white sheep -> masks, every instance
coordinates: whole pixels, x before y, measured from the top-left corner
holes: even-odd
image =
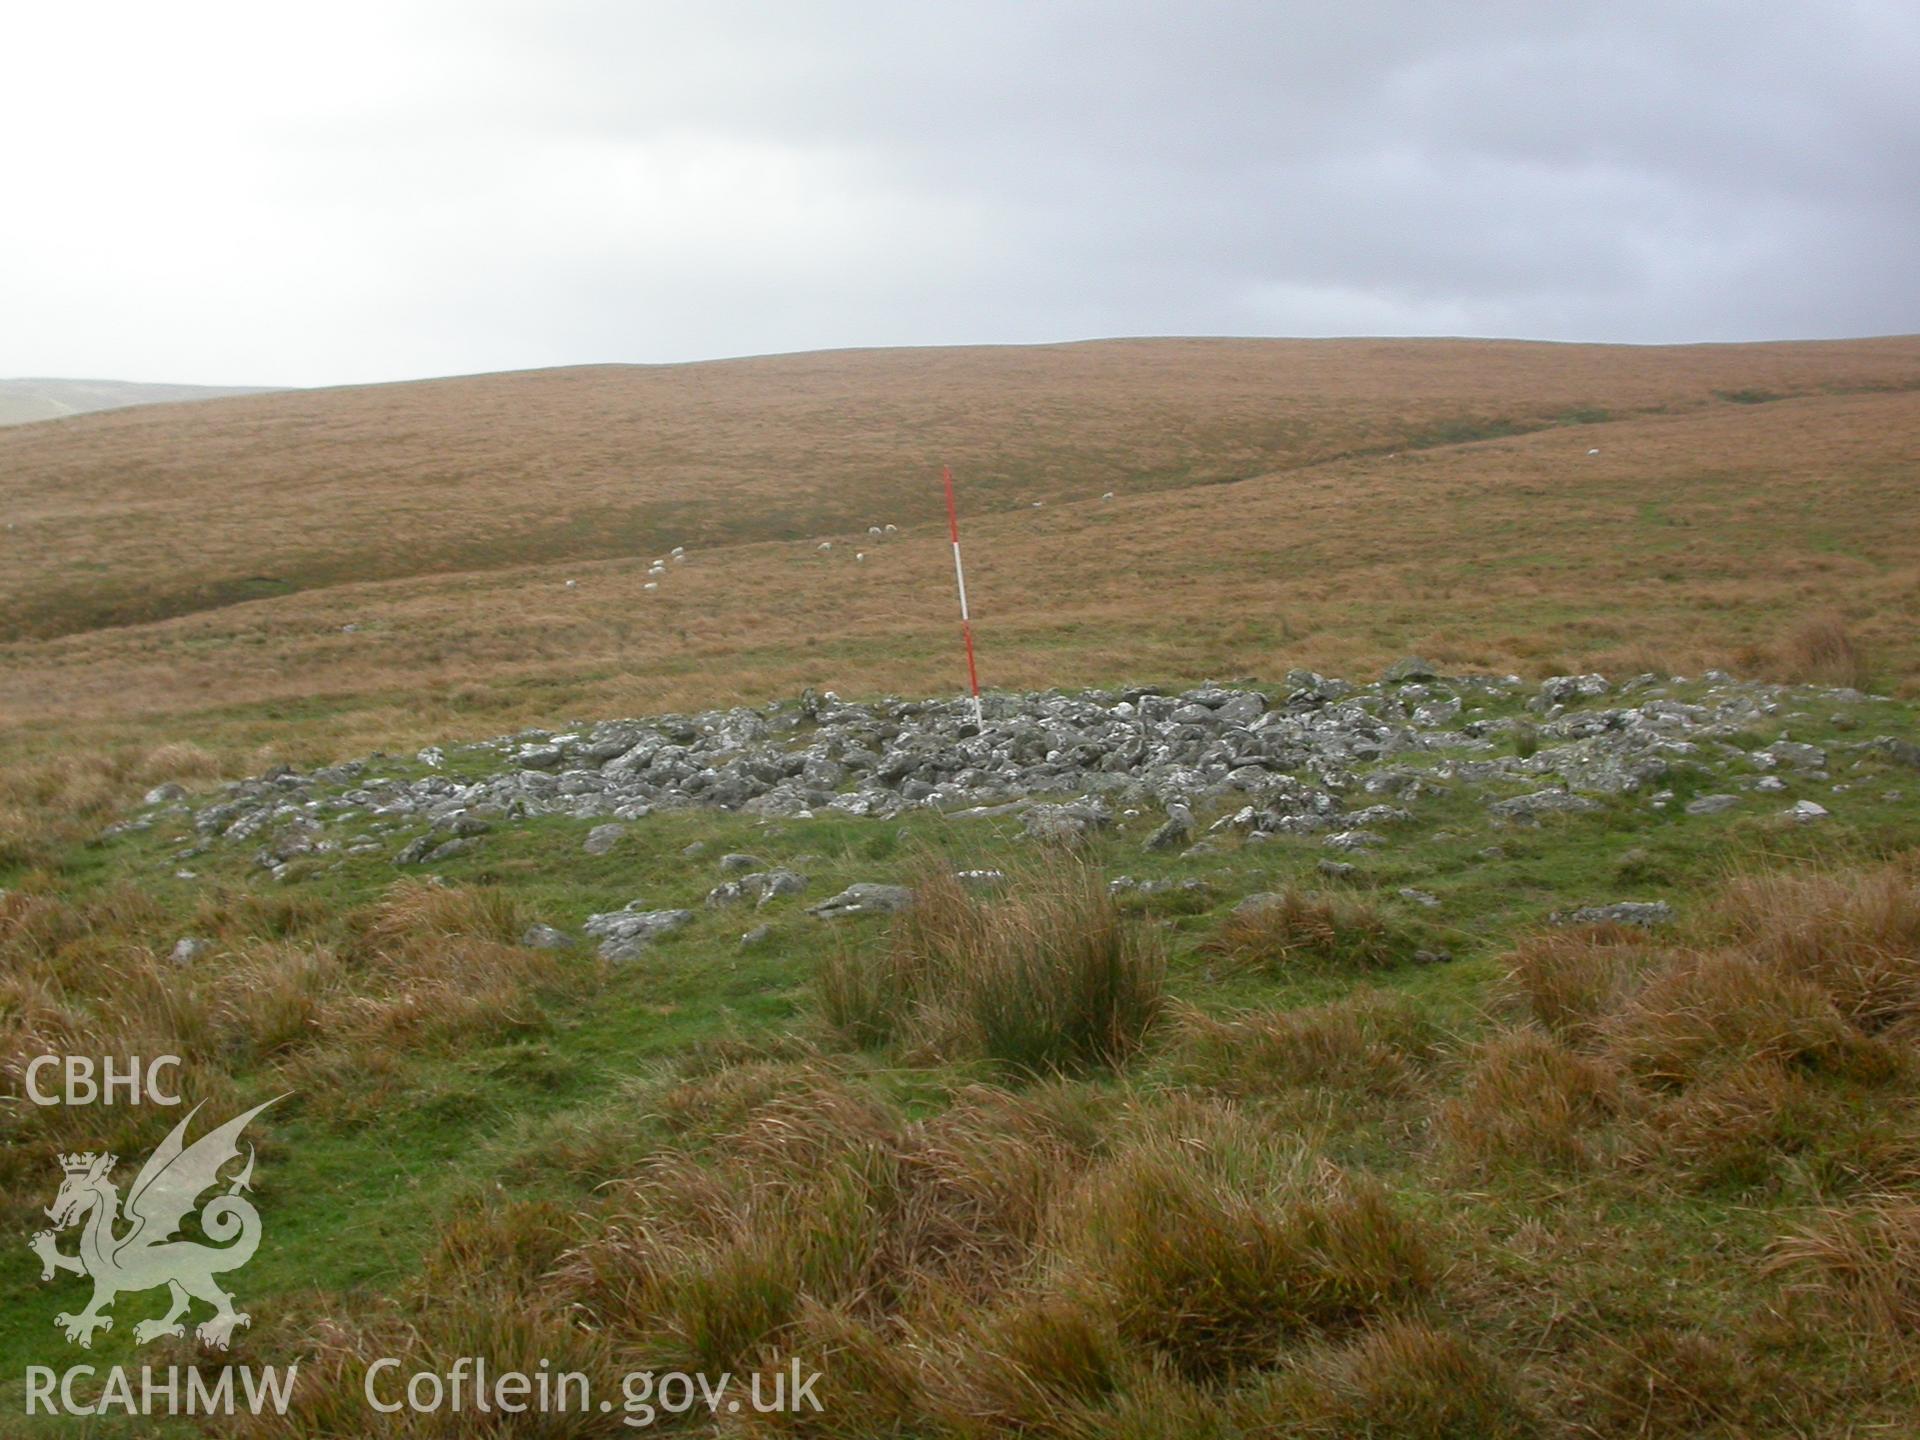
[[[669,553],[672,557],[677,558],[683,557],[685,552],[684,547],[676,546],[671,549]]]
[[[897,526],[893,524],[886,524],[884,527],[884,533],[888,535],[892,535],[897,533]]]
[[[658,582],[648,581],[643,584],[643,590],[648,591],[657,591],[659,587]]]
[[[577,588],[577,581],[570,579],[565,582],[565,588],[569,589],[569,590]]]
[[[865,552],[856,552],[855,558],[856,562],[864,562],[866,557]]]
[[[868,526],[868,533],[870,537],[877,538],[882,537],[884,533],[881,527],[877,525]]]
[[[1115,492],[1111,491],[1107,491],[1101,497],[1102,501],[1112,501],[1115,497]]]
[[[832,547],[832,542],[828,541],[823,541],[817,546],[817,550],[822,553],[830,551]]]
[[[1600,452],[1598,448],[1590,448],[1587,454],[1590,456],[1597,456]]]

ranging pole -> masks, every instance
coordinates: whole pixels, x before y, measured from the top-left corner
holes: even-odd
[[[954,487],[950,467],[943,466],[943,478],[958,591],[960,614],[976,727],[984,730],[984,724],[961,552]]]

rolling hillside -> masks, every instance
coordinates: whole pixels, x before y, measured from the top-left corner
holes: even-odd
[[[1646,349],[1491,342],[1118,341],[1056,347],[826,353],[667,367],[598,367],[234,398],[185,409],[143,409],[0,434],[0,511],[11,526],[0,583],[0,638],[46,637],[218,608],[236,601],[362,582],[661,553],[674,544],[711,549],[937,519],[926,475],[945,460],[963,476],[972,513],[1097,497],[1170,491],[1555,427],[1752,410],[1752,401],[1906,391],[1920,385],[1920,339],[1825,344]]]
[[[100,416],[0,435],[6,625],[0,703],[9,718],[135,716],[317,697],[373,739],[478,706],[466,719],[775,695],[808,684],[934,692],[953,684],[951,595],[936,464],[950,458],[962,480],[986,681],[997,686],[1258,672],[1304,663],[1350,674],[1416,649],[1460,665],[1537,673],[1598,665],[1767,668],[1772,646],[1808,616],[1837,612],[1875,649],[1885,685],[1913,685],[1920,586],[1920,340],[1651,350],[1453,342],[1120,342],[1056,348],[817,355],[657,369],[591,369],[244,398]],[[677,544],[692,558],[653,578],[647,563]],[[883,544],[865,538],[878,522],[901,527]]]
[[[270,393],[260,387],[221,387],[82,380],[42,379],[0,380],[0,427],[127,407],[204,400],[241,394]]]

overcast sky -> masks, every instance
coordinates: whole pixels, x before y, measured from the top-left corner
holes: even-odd
[[[886,3],[413,0],[76,3],[9,6],[0,20],[0,374],[219,383],[322,384],[601,361],[662,361],[841,346],[1041,341],[1137,334],[1461,334],[1642,342],[1838,336],[1920,331],[1920,7],[1885,3],[1280,3]]]

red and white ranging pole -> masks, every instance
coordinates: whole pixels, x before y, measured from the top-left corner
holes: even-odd
[[[984,725],[962,558],[954,488],[951,468],[943,466],[943,478],[958,592],[961,622],[976,728],[984,730]]]

